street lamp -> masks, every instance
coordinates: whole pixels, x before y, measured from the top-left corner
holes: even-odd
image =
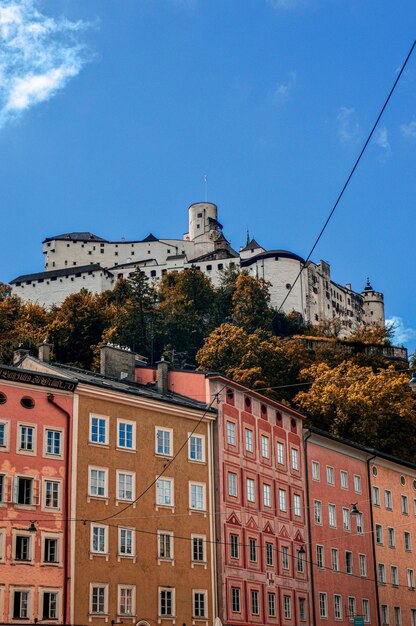
[[[37,529],[34,521],[31,521],[30,525],[28,529],[28,531],[32,533],[37,532]]]
[[[355,503],[351,505],[351,509],[350,514],[353,515],[360,515],[360,512],[357,507],[357,503]]]
[[[301,546],[298,551],[299,556],[300,555],[302,555],[306,554],[306,551],[304,545],[301,545]]]

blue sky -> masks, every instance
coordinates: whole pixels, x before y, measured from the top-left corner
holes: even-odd
[[[0,11],[0,187],[3,234],[0,250],[0,279],[6,282],[19,274],[43,270],[41,242],[48,235],[86,229],[106,238],[142,238],[151,232],[159,236],[180,236],[187,230],[187,206],[204,198],[203,174],[208,174],[208,199],[217,203],[226,234],[236,248],[245,241],[247,227],[264,247],[289,249],[305,257],[334,201],[416,35],[416,3],[412,0],[372,0],[50,0],[2,0]],[[416,52],[394,95],[375,136],[313,258],[331,263],[333,279],[361,291],[368,274],[374,287],[385,292],[386,317],[399,319],[398,340],[414,351],[416,343],[414,236],[416,221]]]

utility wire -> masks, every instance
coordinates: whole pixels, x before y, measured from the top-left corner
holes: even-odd
[[[354,173],[357,168],[366,149],[377,127],[379,122],[398,83],[409,60],[416,45],[416,39],[413,43],[388,95],[369,134],[358,156],[349,175],[336,200],[321,230],[300,270],[281,304],[277,310],[277,314],[281,310],[306,266],[329,223],[341,199],[345,192]]]

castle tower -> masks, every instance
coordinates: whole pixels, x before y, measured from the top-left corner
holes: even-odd
[[[215,204],[207,202],[193,203],[189,208],[189,239],[198,243],[213,241],[212,233],[222,229],[222,225],[217,221],[217,207]]]
[[[382,293],[374,290],[370,283],[369,279],[367,277],[367,282],[365,288],[361,293],[363,300],[364,318],[364,322],[373,325],[385,325],[384,302],[384,297]]]

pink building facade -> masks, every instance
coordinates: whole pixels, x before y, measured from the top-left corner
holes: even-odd
[[[217,613],[223,624],[278,624],[284,626],[299,626],[310,623],[309,573],[305,551],[307,540],[307,520],[305,508],[305,467],[302,433],[302,415],[286,407],[223,377],[204,373],[171,371],[168,375],[167,386],[170,390],[209,402],[214,398],[214,406],[218,411],[214,441],[216,539],[217,543]],[[150,383],[156,380],[156,370],[149,368],[136,369],[137,382]]]
[[[305,434],[308,475],[308,500],[311,541],[308,558],[313,565],[312,590],[314,597],[314,625],[319,626],[330,623],[347,624],[362,616],[365,624],[378,624],[377,596],[372,531],[371,503],[367,464],[372,455],[364,449],[348,445],[327,434],[316,431]]]
[[[0,623],[64,623],[68,621],[70,562],[70,549],[68,528],[70,483],[70,441],[71,418],[75,385],[73,381],[4,366],[0,366]]]

